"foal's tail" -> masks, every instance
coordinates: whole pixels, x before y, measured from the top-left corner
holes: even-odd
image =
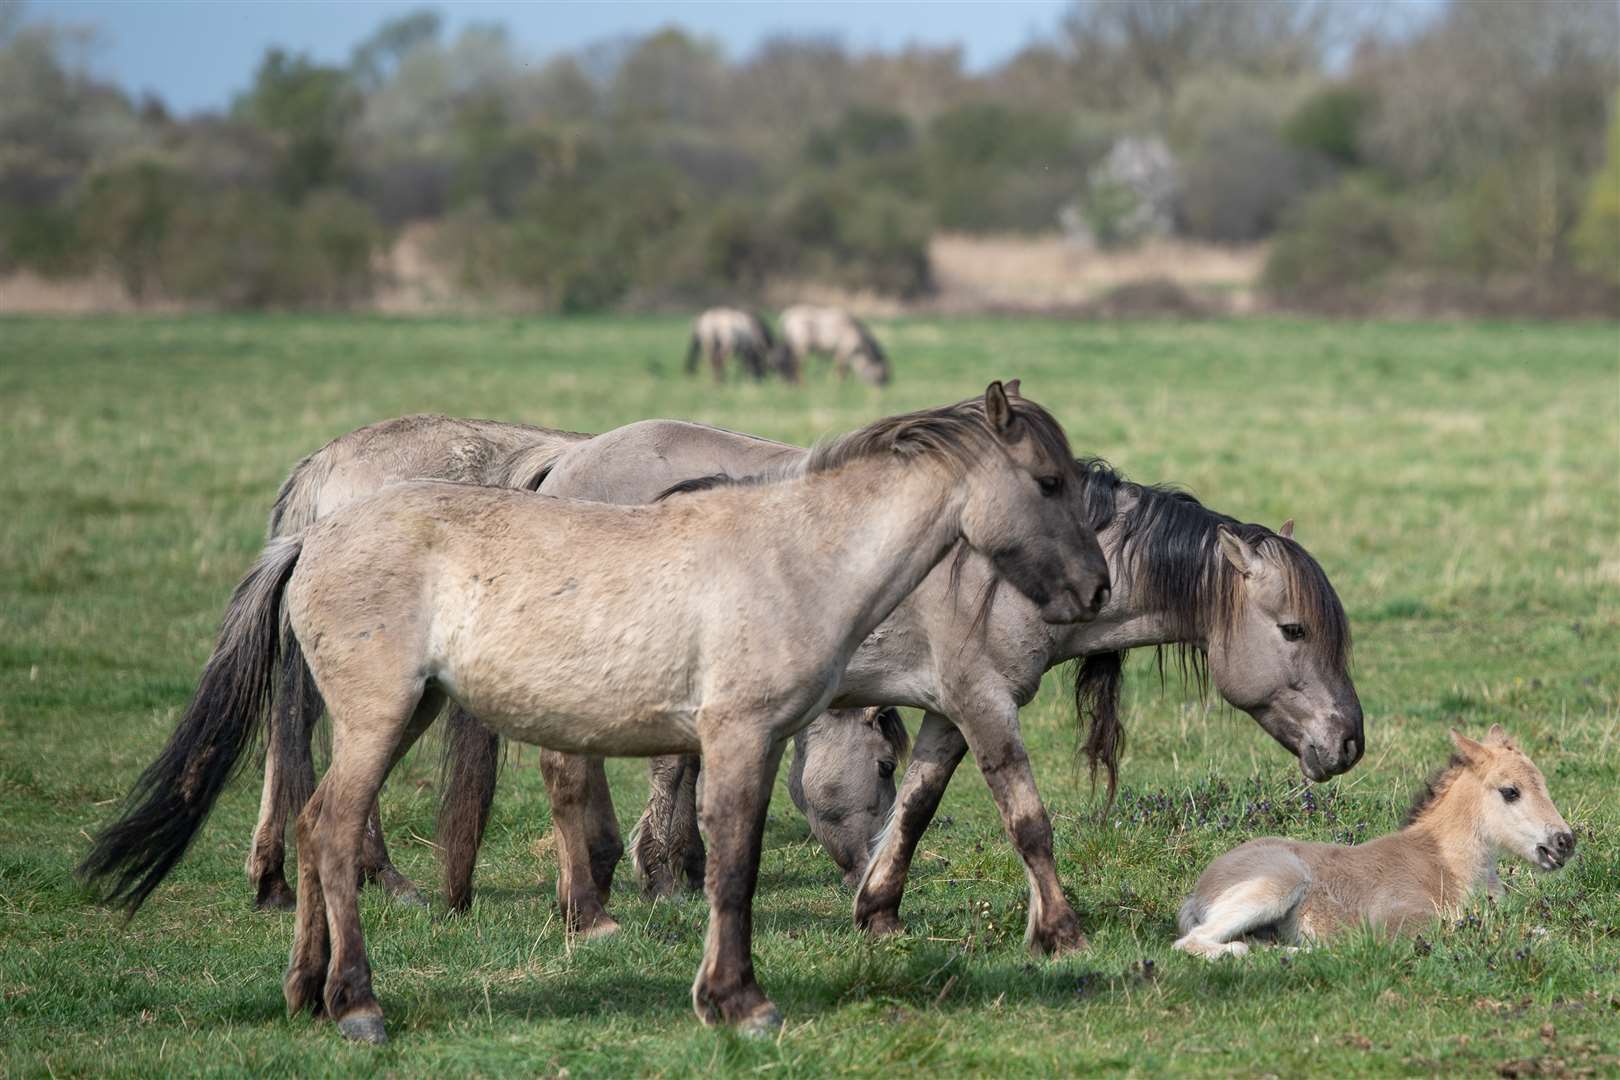
[[[261,727],[271,697],[280,653],[281,595],[301,553],[303,538],[297,535],[271,541],[234,593],[222,623],[216,646],[182,719],[158,758],[144,771],[127,798],[123,815],[103,829],[76,873],[105,900],[134,913],[179,861]]]

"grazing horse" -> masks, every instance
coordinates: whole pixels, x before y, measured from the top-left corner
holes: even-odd
[[[308,662],[332,717],[333,761],[298,820],[300,853],[296,934],[283,988],[289,1011],[322,1010],[354,1041],[386,1040],[359,919],[358,883],[367,817],[387,773],[451,697],[506,736],[572,753],[630,755],[701,752],[706,764],[702,813],[709,830],[709,933],[691,996],[699,1018],[757,1032],[778,1028],[781,1016],[755,980],[751,954],[751,910],[766,809],[783,741],[824,711],[859,644],[963,540],[1055,624],[1089,617],[1106,594],[1106,570],[1093,533],[1062,492],[1075,470],[1062,430],[1047,412],[992,383],[982,399],[883,420],[826,444],[780,477],[701,492],[649,506],[614,506],[433,481],[399,484],[269,545],[234,594],[196,693],[164,751],[140,778],[122,815],[99,834],[79,873],[133,912],[174,867],[203,823],[262,719],[280,659]],[[283,602],[292,638],[281,640]]]
[[[742,309],[716,306],[703,312],[693,321],[685,365],[688,376],[696,373],[700,356],[706,356],[716,381],[724,381],[728,359],[735,355],[745,372],[757,380],[765,377],[769,365],[776,363],[780,374],[789,381],[796,381],[797,365],[783,363],[768,324],[756,314]]]
[[[1096,528],[1110,567],[1113,590],[1099,618],[1082,626],[1053,627],[1015,590],[1001,589],[990,565],[965,550],[937,569],[858,650],[833,701],[838,708],[889,704],[922,708],[925,714],[889,827],[880,837],[857,888],[856,923],[876,933],[900,930],[899,909],[911,858],[957,766],[971,747],[1031,882],[1026,941],[1038,952],[1054,953],[1084,946],[1079,923],[1055,872],[1051,828],[1018,734],[1018,709],[1033,698],[1047,669],[1077,658],[1074,693],[1093,776],[1103,769],[1111,797],[1123,736],[1117,704],[1126,649],[1178,645],[1192,671],[1205,671],[1220,693],[1296,756],[1306,777],[1321,781],[1352,768],[1364,750],[1362,712],[1349,672],[1350,631],[1340,600],[1320,566],[1292,537],[1291,521],[1277,533],[1212,511],[1185,493],[1131,483],[1102,462],[1091,460],[1065,494]],[[567,454],[546,478],[541,491],[622,502],[645,502],[684,478],[781,468],[807,451],[701,424],[645,420],[599,436]],[[573,812],[573,808],[611,805],[600,763],[542,752],[559,837],[574,837],[559,846],[559,899],[588,926],[603,918],[607,891],[588,887],[612,872],[613,814]],[[670,804],[669,776],[695,776],[696,760],[684,766],[654,764],[654,808]],[[480,773],[483,794],[461,793],[455,797],[487,802],[495,775]],[[857,807],[870,797],[854,777],[846,799]],[[644,814],[638,835],[657,830],[661,814]],[[648,882],[654,890],[673,888],[673,873]],[[684,866],[698,865],[693,843],[685,848]],[[472,867],[473,853],[454,854],[456,865]],[[695,837],[695,824],[665,825]]]
[[[794,736],[794,755],[789,769],[788,792],[795,806],[806,816],[811,832],[844,874],[846,885],[856,884],[870,844],[890,812],[895,798],[895,772],[909,745],[909,735],[896,709],[872,707],[864,709],[830,710]],[[702,890],[705,858],[696,810],[700,758],[672,755],[652,759],[649,801],[629,843],[633,864],[649,897],[672,895],[682,875],[692,889]],[[611,930],[616,924],[594,905],[598,898],[605,902],[606,891],[579,900],[564,894],[558,898],[586,934]]]
[[[433,479],[534,490],[561,454],[590,436],[514,423],[419,414],[375,424],[348,433],[302,459],[283,482],[270,515],[266,539],[296,534],[326,515],[375,493],[387,484],[409,479]],[[259,817],[247,857],[246,873],[255,891],[255,905],[263,910],[293,910],[295,897],[285,878],[285,836],[288,822],[302,809],[315,787],[310,734],[324,707],[307,669],[301,664],[286,664],[271,718]],[[366,831],[365,874],[394,896],[421,903],[416,887],[392,865],[375,809]],[[461,768],[495,770],[498,747],[486,728],[451,717],[452,739],[462,740],[453,757]],[[442,850],[453,852],[476,850],[488,812],[446,803],[441,837],[455,828],[473,828],[476,835],[458,838]],[[451,907],[461,909],[471,898],[451,895]],[[469,870],[455,869],[448,876],[460,881]],[[446,786],[463,788],[449,775]]]
[[[878,386],[886,385],[891,379],[890,364],[883,350],[866,326],[852,315],[839,308],[796,305],[785,310],[780,317],[782,344],[777,352],[796,369],[802,366],[806,357],[813,352],[830,356],[840,377],[847,377],[852,371],[865,382]]]
[[[1271,837],[1251,840],[1211,862],[1178,914],[1183,935],[1173,947],[1209,959],[1248,953],[1249,941],[1272,941],[1286,946],[1323,940],[1356,925],[1399,934],[1458,911],[1481,884],[1494,899],[1504,893],[1495,865],[1500,852],[1513,853],[1543,871],[1559,871],[1574,853],[1575,837],[1551,799],[1542,773],[1496,724],[1481,743],[1452,730],[1457,755],[1426,784],[1401,830],[1352,847]]]

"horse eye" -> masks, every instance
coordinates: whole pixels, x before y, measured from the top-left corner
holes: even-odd
[[[880,777],[886,779],[890,778],[894,775],[896,767],[896,763],[891,761],[878,761],[878,770]]]
[[[1520,797],[1520,790],[1515,786],[1508,786],[1500,789],[1500,793],[1505,802],[1512,803],[1517,801]]]
[[[1279,628],[1285,640],[1292,642],[1302,640],[1306,635],[1305,629],[1302,625],[1295,623],[1289,623],[1285,624],[1279,624]]]
[[[1061,476],[1052,475],[1040,477],[1038,483],[1044,496],[1054,496],[1063,490],[1063,480]]]

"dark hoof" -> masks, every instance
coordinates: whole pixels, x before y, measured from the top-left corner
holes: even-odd
[[[737,1033],[746,1038],[774,1038],[783,1026],[783,1019],[778,1009],[772,1004],[767,1004],[737,1023],[736,1028]]]
[[[1089,949],[1089,943],[1084,935],[1076,928],[1044,934],[1037,934],[1031,939],[1030,950],[1034,955],[1054,958]]]
[[[413,887],[397,892],[390,892],[391,899],[402,906],[426,909],[430,906],[428,902],[419,891]]]
[[[290,912],[296,910],[296,895],[284,880],[279,880],[260,882],[254,905],[256,910],[266,912]]]
[[[857,925],[870,936],[879,937],[903,933],[906,929],[896,913],[891,911],[875,911],[863,918],[857,918]]]
[[[338,1022],[337,1026],[342,1036],[350,1041],[374,1045],[385,1044],[387,1040],[383,1018],[374,1016],[349,1017]]]

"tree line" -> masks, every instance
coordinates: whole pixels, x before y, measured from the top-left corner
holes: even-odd
[[[376,288],[377,256],[404,225],[433,221],[431,254],[467,290],[561,312],[760,296],[774,283],[814,281],[912,299],[931,291],[927,241],[937,230],[990,233],[1068,229],[1090,244],[1129,244],[1156,230],[1224,244],[1271,240],[1265,284],[1279,302],[1350,310],[1394,295],[1611,301],[1620,278],[1620,18],[1608,0],[1453,2],[1418,27],[1381,24],[1379,7],[1311,0],[1118,0],[1076,3],[1053,31],[987,72],[970,72],[955,48],[854,53],[834,40],[780,37],[739,58],[676,28],[534,61],[495,24],[448,33],[432,10],[385,22],[340,65],[269,49],[228,110],[186,118],[99,81],[77,60],[81,32],[0,7],[0,267],[56,275],[114,271],[132,297],[174,299],[227,308],[362,305]]]

